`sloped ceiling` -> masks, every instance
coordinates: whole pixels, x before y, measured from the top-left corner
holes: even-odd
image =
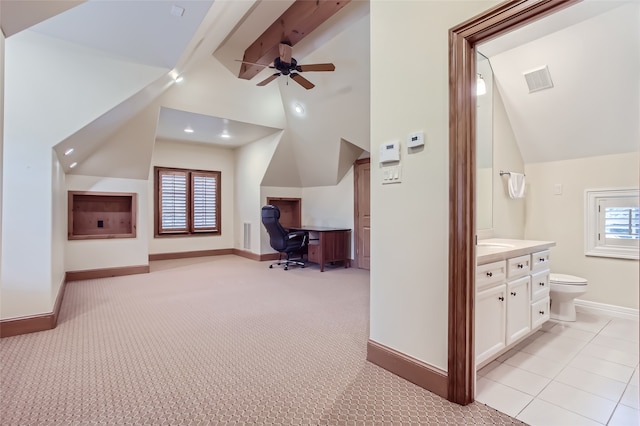
[[[489,58],[499,92],[502,98],[525,164],[638,151],[640,139],[638,120],[640,116],[640,2],[606,2],[586,1],[479,47],[479,51]],[[553,88],[530,93],[523,74],[547,65],[553,82]]]
[[[47,44],[61,50],[48,50],[46,59],[28,64],[29,76],[35,84],[20,86],[20,103],[39,106],[29,112],[31,123],[56,123],[51,138],[67,173],[74,173],[144,178],[148,172],[154,137],[185,135],[165,127],[164,118],[183,128],[177,117],[201,116],[284,130],[263,184],[314,186],[336,184],[344,174],[346,158],[369,150],[369,1],[354,0],[294,47],[293,56],[301,63],[334,62],[335,72],[305,74],[317,87],[308,91],[281,78],[262,88],[254,85],[270,73],[268,68],[249,82],[236,78],[244,50],[291,4],[293,0],[234,1],[180,1],[186,12],[181,18],[170,13],[175,2],[159,0],[136,2],[46,2],[57,6],[35,14],[22,7],[8,8],[3,0],[2,26],[17,23],[6,42],[7,60],[11,62],[12,39],[32,23],[43,22],[28,30],[33,38],[49,38]],[[511,41],[482,46],[494,69],[497,86],[503,98],[525,162],[532,162],[637,150],[638,132],[638,2],[601,2],[588,0],[563,12],[580,18],[550,25],[545,17],[534,35]],[[555,88],[531,94],[523,92],[522,72],[548,64]],[[88,63],[66,64],[71,51],[93,52],[83,56]],[[95,86],[91,88],[70,84],[78,75]],[[64,158],[62,153],[69,147],[76,147],[77,159]],[[581,4],[599,5],[597,12],[581,13]],[[90,70],[101,62],[113,65],[109,72]],[[134,150],[126,140],[132,137],[143,137]],[[303,106],[305,115],[296,115],[292,107],[297,104]],[[182,73],[185,83],[174,84],[173,78]],[[72,171],[68,165],[79,158],[81,164]],[[130,69],[148,70],[132,78]],[[127,166],[117,159],[127,155]],[[87,147],[81,156],[77,146]],[[217,143],[212,137],[202,143]],[[63,98],[65,109],[60,108],[59,100]],[[6,122],[6,130],[16,129]],[[8,81],[7,92],[14,90]]]
[[[343,139],[368,149],[368,26],[357,22],[368,18],[368,1],[354,1],[296,45],[294,55],[301,62],[335,62],[337,72],[307,75],[318,86],[312,91],[298,91],[284,82],[276,82],[266,87],[255,87],[259,77],[244,82],[237,78],[238,62],[247,46],[285,10],[292,4],[293,0],[227,2],[150,0],[142,2],[114,2],[88,1],[47,19],[23,32],[52,40],[50,44],[64,44],[96,53],[85,57],[89,62],[98,56],[122,62],[157,68],[159,73],[149,76],[138,90],[104,108],[77,114],[72,109],[64,111],[71,120],[81,116],[74,129],[52,145],[67,173],[128,178],[143,178],[147,177],[154,139],[159,138],[221,144],[218,134],[210,129],[225,123],[233,123],[238,133],[249,132],[234,139],[229,146],[239,146],[251,140],[256,130],[276,131],[285,129],[274,165],[282,160],[294,164],[294,168],[267,170],[266,181],[288,182],[294,185],[331,185],[338,182],[342,169],[341,144]],[[52,50],[46,63],[39,64],[40,75],[35,77],[46,85],[67,92],[66,101],[82,109],[82,96],[105,98],[111,84],[123,84],[131,78],[126,71],[113,70],[109,84],[96,83],[95,90],[83,92],[71,87],[71,78],[62,85],[47,78],[47,68],[66,69],[55,60],[66,56],[65,52]],[[28,89],[25,83],[22,95],[29,102],[46,103],[49,109],[56,109],[56,99]],[[208,121],[209,131],[188,135],[182,131],[190,121],[194,127]],[[308,111],[305,118],[294,116],[290,108],[293,102],[304,104]],[[87,70],[79,60],[67,65],[76,76]],[[174,80],[179,74],[185,78],[183,83],[175,84]],[[183,13],[173,13],[176,5],[184,9]],[[75,148],[71,156],[63,156],[69,148]],[[351,120],[345,118],[356,111]],[[77,161],[77,168],[69,168]]]

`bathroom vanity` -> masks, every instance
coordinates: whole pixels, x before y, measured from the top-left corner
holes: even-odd
[[[494,239],[478,240],[476,248],[477,268],[476,266],[475,340],[476,367],[480,368],[488,363],[523,339],[537,331],[550,316],[549,280],[550,268],[550,249],[556,242],[507,239]]]

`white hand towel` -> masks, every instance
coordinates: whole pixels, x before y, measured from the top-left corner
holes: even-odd
[[[523,198],[525,191],[525,174],[511,172],[509,176],[508,183],[509,196],[513,199],[518,198]]]

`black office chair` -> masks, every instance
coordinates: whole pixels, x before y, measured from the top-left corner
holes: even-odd
[[[271,205],[262,206],[262,221],[270,237],[270,244],[273,249],[279,252],[279,260],[268,267],[273,269],[273,265],[284,265],[284,270],[288,270],[289,265],[298,265],[304,268],[303,256],[306,251],[308,242],[308,233],[304,231],[287,232],[279,222],[280,214],[278,207]],[[291,256],[297,254],[299,257],[293,258]],[[283,253],[287,259],[282,259]]]

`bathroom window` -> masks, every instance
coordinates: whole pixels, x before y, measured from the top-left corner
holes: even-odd
[[[585,254],[589,256],[610,257],[629,259],[639,259],[640,225],[639,189],[617,190],[586,191],[586,217]]]

